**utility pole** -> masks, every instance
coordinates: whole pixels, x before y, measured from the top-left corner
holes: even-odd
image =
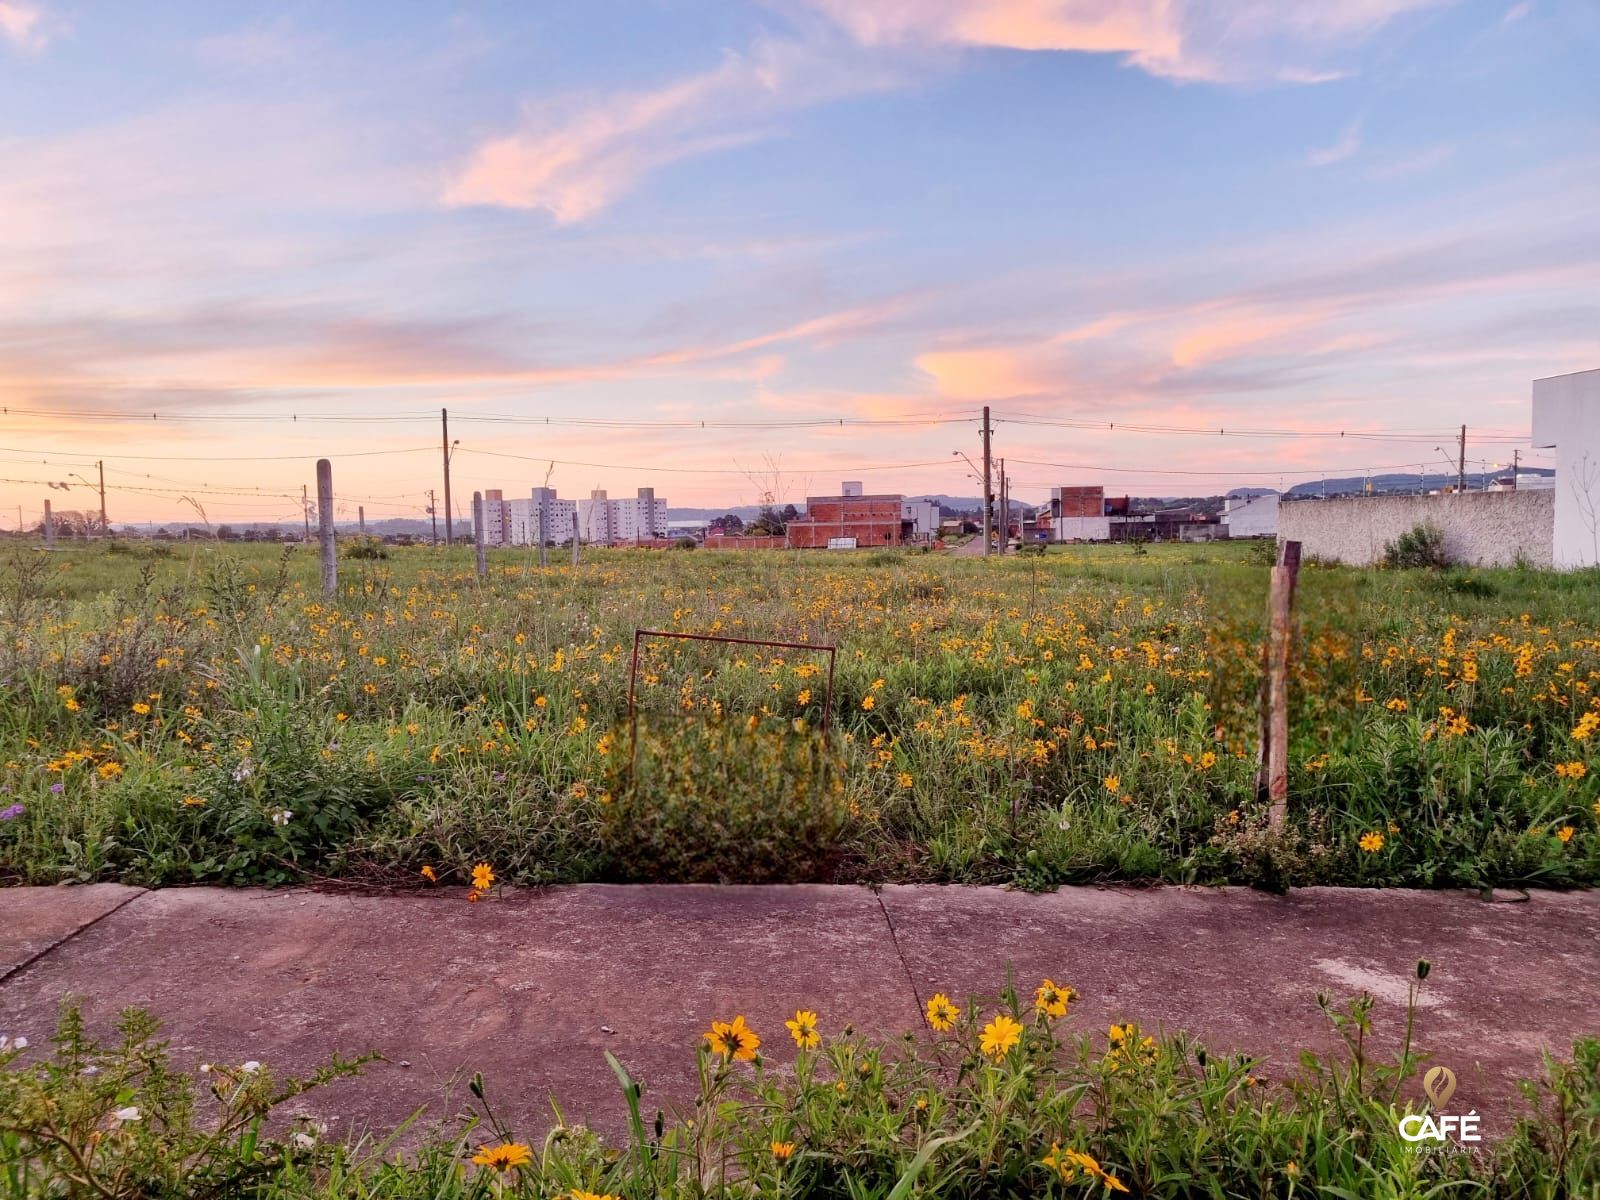
[[[477,577],[480,581],[487,575],[486,542],[484,503],[481,493],[474,492],[472,501],[473,511],[473,532],[475,556],[475,568]]]
[[[430,489],[428,493],[429,497],[429,506],[428,511],[431,519],[432,527],[432,543],[435,547],[438,543],[437,512],[434,489]]]
[[[1511,490],[1516,492],[1518,484],[1518,477],[1520,458],[1520,448],[1515,448],[1513,454],[1513,471],[1511,481]]]
[[[448,428],[448,410],[441,407],[442,439],[444,504],[446,511],[445,534],[447,547],[453,545],[450,467],[451,455]]]
[[[302,505],[304,521],[304,541],[309,543],[310,539],[310,506],[307,489],[307,485],[302,484]]]
[[[983,551],[984,556],[990,556],[993,529],[992,518],[991,441],[990,408],[986,404],[983,408],[983,424],[982,428],[983,450]]]
[[[1465,467],[1466,433],[1467,426],[1463,424],[1460,431],[1458,467],[1458,494],[1465,491]]]
[[[1003,556],[1008,552],[1010,515],[1008,487],[1005,466],[1005,461],[1002,457],[999,461],[999,510],[998,531],[999,553]]]
[[[55,542],[55,529],[51,501],[47,498],[44,502],[43,524],[45,545],[46,549],[53,549]]]
[[[98,461],[97,465],[99,473],[100,522],[102,534],[107,537],[110,533],[107,515],[105,490],[103,461]]]

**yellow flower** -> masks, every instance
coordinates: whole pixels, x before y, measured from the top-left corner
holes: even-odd
[[[205,798],[198,795],[185,795],[182,800],[182,805],[188,807],[200,807],[205,806],[207,802]]]
[[[998,1059],[1018,1044],[1023,1030],[1022,1025],[1007,1014],[1002,1013],[995,1016],[982,1030],[980,1048],[984,1054]]]
[[[151,711],[151,705],[142,701],[132,703],[132,711],[138,715],[148,715]]]
[[[428,865],[424,865],[420,870],[420,874],[425,878],[431,882],[437,882],[437,877],[436,873],[432,867]]]
[[[1199,758],[1198,765],[1201,770],[1209,770],[1216,764],[1217,758],[1216,753],[1209,751],[1205,751]]]
[[[73,712],[81,711],[81,705],[76,699],[69,697],[64,702],[64,706],[68,711]]]
[[[1403,713],[1407,711],[1409,706],[1407,701],[1402,698],[1392,698],[1386,702],[1384,707],[1389,711],[1399,713]]]
[[[1600,714],[1592,710],[1584,713],[1577,724],[1572,730],[1570,736],[1576,741],[1587,741],[1600,727]]]
[[[1103,781],[1103,786],[1108,793],[1115,794],[1120,790],[1121,784],[1119,775],[1112,774],[1105,777]]]
[[[870,711],[874,709],[876,704],[875,696],[868,695],[861,701],[861,706],[863,710]]]
[[[123,767],[117,762],[106,762],[97,769],[97,774],[103,779],[108,781],[116,779],[123,773]]]
[[[569,1200],[618,1200],[618,1197],[610,1193],[601,1194],[578,1189],[574,1189],[570,1194]]]
[[[804,1050],[816,1049],[820,1044],[821,1039],[817,1027],[817,1013],[809,1010],[798,1010],[792,1019],[785,1022],[797,1047]]]
[[[497,1146],[484,1146],[470,1159],[474,1164],[484,1167],[488,1167],[503,1173],[513,1168],[531,1163],[532,1159],[530,1148],[526,1144],[512,1143],[504,1143]]]
[[[809,704],[811,700],[811,692],[809,688],[805,688],[800,690],[796,695],[796,702],[803,706]]]
[[[1052,1018],[1060,1018],[1067,1016],[1069,1004],[1078,997],[1076,991],[1069,986],[1057,985],[1047,977],[1035,991],[1035,1007],[1037,1012]]]
[[[1562,843],[1566,843],[1570,842],[1574,835],[1575,831],[1572,826],[1566,825],[1557,830],[1556,835]]]
[[[1580,779],[1586,776],[1587,772],[1586,763],[1576,760],[1557,764],[1554,768],[1555,774],[1560,778]]]
[[[786,1161],[794,1154],[796,1147],[795,1143],[791,1142],[774,1141],[769,1144],[772,1155],[779,1161]]]
[[[472,870],[472,887],[480,892],[487,890],[494,882],[496,877],[491,867],[486,863],[478,863]]]
[[[907,772],[900,772],[897,777],[898,786],[903,789],[909,789],[913,787],[914,783],[913,776]]]
[[[1374,830],[1363,835],[1359,841],[1359,846],[1362,851],[1369,853],[1375,853],[1382,850],[1386,840],[1382,834]]]
[[[929,1025],[936,1031],[942,1032],[951,1029],[959,1016],[959,1011],[946,994],[937,992],[926,1004],[926,1015]]]
[[[1042,1165],[1052,1168],[1059,1174],[1063,1182],[1071,1182],[1081,1173],[1088,1178],[1102,1182],[1108,1190],[1127,1192],[1128,1188],[1117,1178],[1104,1170],[1092,1156],[1070,1148],[1064,1149],[1052,1142],[1051,1152],[1042,1160]]]
[[[737,1015],[732,1022],[713,1021],[711,1030],[703,1035],[713,1051],[724,1058],[745,1061],[753,1060],[760,1045],[760,1038],[746,1023],[743,1015]]]

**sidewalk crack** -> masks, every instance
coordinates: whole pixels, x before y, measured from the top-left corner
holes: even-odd
[[[0,986],[41,960],[53,951],[78,937],[135,901],[150,893],[148,889],[140,888],[98,916],[61,937],[50,942],[22,961],[0,973]]]
[[[873,891],[885,921],[894,950],[910,989],[913,1005],[920,1018],[923,1008],[915,978],[903,953],[893,921],[885,903],[881,889]]]

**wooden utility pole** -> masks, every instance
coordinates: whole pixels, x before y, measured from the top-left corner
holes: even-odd
[[[358,523],[360,535],[365,538],[366,530],[364,514],[364,506],[358,506]]]
[[[1513,471],[1511,479],[1511,490],[1516,492],[1518,484],[1518,476],[1520,461],[1520,448],[1513,450]]]
[[[988,556],[991,552],[991,547],[993,527],[992,518],[991,440],[990,407],[986,405],[983,409],[982,437],[983,441],[983,540],[983,555]]]
[[[451,452],[448,429],[448,410],[441,407],[444,505],[446,510],[445,533],[447,547],[453,545],[450,466]]]
[[[52,507],[50,499],[44,499],[43,517],[44,539],[46,549],[53,549],[55,542],[55,528]]]
[[[478,578],[483,579],[487,573],[484,508],[481,492],[474,492],[472,501],[473,517],[473,532],[475,551],[475,567]]]
[[[333,506],[334,500],[331,463],[328,459],[321,459],[316,463],[318,494],[317,498],[322,588],[325,595],[334,595],[337,590],[337,551],[335,535]]]
[[[1263,650],[1263,674],[1260,698],[1260,736],[1258,744],[1257,798],[1269,804],[1269,828],[1279,830],[1285,821],[1287,804],[1288,698],[1289,669],[1292,652],[1292,612],[1302,545],[1295,541],[1284,541],[1279,544],[1278,562],[1271,570],[1268,604],[1268,634]]]
[[[99,474],[100,524],[102,534],[106,537],[110,535],[106,504],[103,461],[97,461]]]
[[[436,546],[438,544],[437,511],[434,489],[430,489],[428,493],[429,497],[429,505],[428,510],[432,524],[432,544]]]
[[[1466,432],[1467,426],[1462,424],[1460,431],[1458,466],[1458,485],[1457,490],[1458,494],[1465,491],[1465,476]]]

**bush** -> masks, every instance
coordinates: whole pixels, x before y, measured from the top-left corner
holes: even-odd
[[[341,556],[347,559],[360,560],[385,560],[389,558],[389,552],[380,539],[373,536],[359,536],[342,542]]]
[[[1385,567],[1396,569],[1410,569],[1421,568],[1440,569],[1451,565],[1444,544],[1444,532],[1429,521],[1417,525],[1386,545],[1382,562]]]
[[[687,717],[639,725],[636,758],[630,769],[626,727],[615,732],[616,753],[607,773],[609,802],[605,803],[601,837],[617,878],[630,881],[752,883],[817,881],[829,878],[846,818],[842,764],[821,737],[804,724]]]
[[[678,538],[675,543],[676,548],[682,550],[691,550],[696,549],[698,544],[694,538],[686,535]]]

